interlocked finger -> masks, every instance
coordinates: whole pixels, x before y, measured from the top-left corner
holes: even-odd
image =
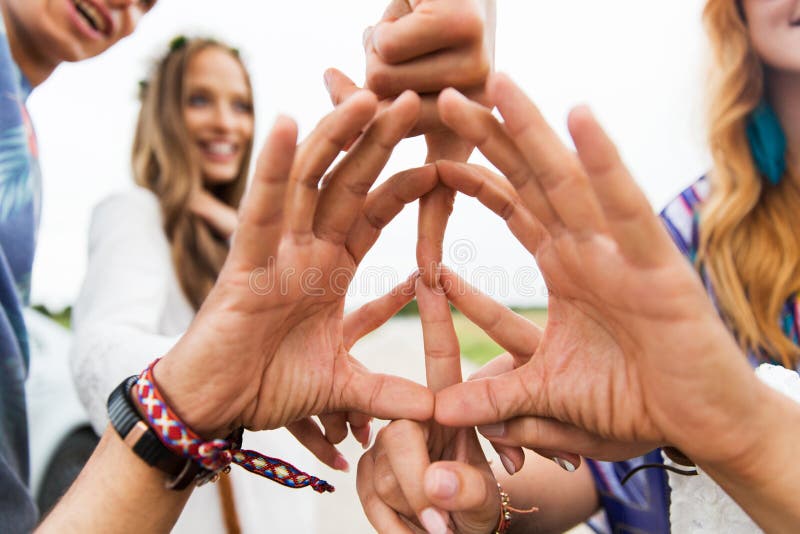
[[[605,231],[605,219],[587,176],[575,155],[566,148],[530,99],[504,74],[496,74],[491,77],[487,85],[490,100],[496,105],[505,121],[504,128],[525,158],[531,171],[531,177],[544,192],[550,204],[566,227],[573,233],[579,235]]]
[[[288,229],[298,238],[310,238],[313,226],[318,196],[318,184],[323,175],[348,142],[353,139],[374,116],[377,105],[377,98],[368,91],[359,91],[323,119],[309,136],[298,148],[291,174],[290,187],[287,200],[287,215]]]
[[[378,114],[376,118],[344,158],[326,177],[321,187],[314,223],[314,232],[316,236],[338,245],[344,242],[360,211],[370,189],[388,160],[396,144],[404,138],[418,119],[420,106],[419,97],[411,92],[405,92],[386,109]]]
[[[346,246],[356,263],[360,262],[378,238],[383,228],[408,204],[418,199],[433,189],[439,183],[435,165],[428,165],[424,167],[403,171],[393,176],[369,193],[360,214],[350,230],[347,240]]]

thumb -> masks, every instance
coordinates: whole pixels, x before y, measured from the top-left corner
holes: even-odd
[[[451,386],[436,393],[435,418],[442,425],[459,427],[498,424],[503,421],[522,415],[532,415],[549,416],[548,400],[545,395],[533,395],[542,389],[542,376],[530,371],[530,367],[526,365],[513,371],[494,377],[471,381]]]
[[[500,497],[496,482],[489,476],[475,467],[461,462],[435,462],[426,469],[424,479],[424,488],[426,496],[436,508],[449,512],[460,512],[459,522],[461,532],[493,532],[499,521]]]
[[[433,393],[426,387],[407,379],[389,375],[374,374],[364,369],[351,367],[351,370],[338,381],[331,396],[332,403],[328,406],[326,411],[353,411],[381,419],[393,420],[398,419],[408,419],[416,421],[426,421],[432,417],[434,402]]]

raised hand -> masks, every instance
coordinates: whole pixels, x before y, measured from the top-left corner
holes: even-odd
[[[288,425],[287,429],[308,449],[319,459],[332,468],[347,471],[350,466],[335,446],[348,436],[348,425],[354,437],[365,448],[369,446],[371,439],[371,417],[357,412],[339,412],[319,415],[319,425],[313,418],[309,417]],[[408,303],[414,298],[416,281],[419,276],[415,272],[412,276],[386,294],[362,306],[344,317],[343,326],[343,344],[348,352],[357,341],[384,324],[393,317]],[[358,361],[352,360],[353,365],[361,365]]]
[[[505,219],[514,236],[534,255],[546,281],[550,296],[548,323],[534,356],[520,367],[491,378],[456,385],[437,394],[436,420],[446,425],[488,425],[483,434],[499,442],[509,442],[550,449],[564,449],[594,457],[617,459],[664,444],[676,445],[696,461],[737,461],[756,452],[755,439],[724,439],[731,436],[748,436],[740,427],[765,393],[753,384],[754,375],[719,319],[695,274],[673,245],[617,154],[616,149],[586,108],[579,108],[570,114],[569,125],[578,155],[564,147],[533,104],[506,76],[496,75],[488,83],[489,98],[499,109],[506,123],[500,124],[490,112],[452,91],[443,92],[439,109],[446,124],[475,145],[507,176],[507,180],[480,168],[451,163],[439,163],[439,176],[447,185],[474,196]],[[727,377],[724,382],[713,379],[722,373]]]
[[[428,192],[436,183],[434,168],[427,167],[398,174],[371,193],[367,193],[394,148],[415,122],[419,111],[419,97],[409,92],[375,117],[377,98],[366,90],[350,98],[322,121],[305,142],[295,149],[296,126],[287,119],[278,119],[260,157],[256,175],[240,210],[239,223],[228,258],[215,286],[184,337],[154,370],[168,401],[187,424],[205,437],[223,436],[238,425],[255,430],[281,427],[312,415],[340,412],[355,412],[369,416],[425,420],[432,415],[432,394],[424,387],[399,378],[369,373],[351,358],[346,349],[343,330],[344,296],[357,266],[384,227],[406,204]],[[350,138],[371,122],[362,138],[319,184],[325,172]]]
[[[364,455],[359,463],[357,480],[359,496],[368,518],[378,532],[418,532],[420,526],[432,534],[443,534],[448,531],[482,534],[491,531],[499,524],[500,498],[496,481],[480,447],[474,429],[458,429],[445,427],[433,422],[421,423],[405,420],[395,421],[379,432],[375,445]],[[461,381],[460,352],[447,300],[440,290],[432,289],[420,281],[417,285],[417,298],[423,329],[427,382],[434,392]]]

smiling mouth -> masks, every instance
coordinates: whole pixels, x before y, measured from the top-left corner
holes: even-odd
[[[79,14],[86,20],[90,27],[96,31],[108,36],[109,26],[106,19],[95,6],[83,0],[72,0]]]
[[[212,156],[225,158],[226,157],[234,156],[238,152],[238,148],[236,144],[225,142],[201,142],[200,145],[201,149],[206,153]]]

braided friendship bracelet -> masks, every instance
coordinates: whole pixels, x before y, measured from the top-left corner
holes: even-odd
[[[279,459],[268,457],[255,451],[241,450],[241,429],[234,433],[233,439],[205,441],[184,423],[167,405],[159,391],[153,376],[153,368],[159,360],[156,360],[142,372],[137,381],[137,401],[149,424],[163,444],[174,453],[193,460],[205,469],[207,474],[198,478],[198,486],[214,479],[219,473],[230,469],[230,464],[235,463],[250,472],[264,477],[290,488],[301,488],[309,486],[318,493],[332,492],[336,489],[325,481],[301,471],[292,465]]]

